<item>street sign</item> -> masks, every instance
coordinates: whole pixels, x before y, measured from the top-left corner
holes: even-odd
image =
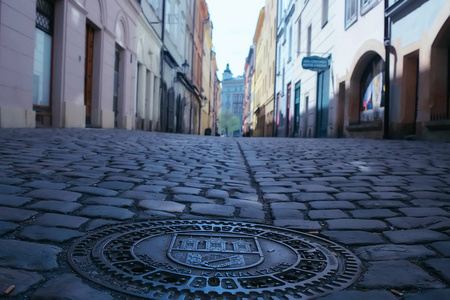
[[[329,61],[327,58],[323,58],[316,56],[312,56],[308,57],[304,57],[302,61],[302,66],[304,69],[308,69],[314,71],[322,71],[327,70],[330,66]]]

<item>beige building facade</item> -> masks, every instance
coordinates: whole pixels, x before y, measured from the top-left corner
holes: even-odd
[[[8,18],[2,18],[0,26],[2,43],[0,66],[4,75],[0,82],[0,127],[33,127],[42,125],[47,126],[70,128],[90,126],[105,128],[134,128],[134,109],[136,70],[136,31],[140,8],[136,1],[111,1],[97,0],[18,1],[2,0],[0,4],[2,13]]]

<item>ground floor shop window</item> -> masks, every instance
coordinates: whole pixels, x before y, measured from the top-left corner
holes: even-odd
[[[54,8],[53,1],[47,0],[38,0],[36,3],[36,22],[35,33],[34,56],[34,67],[33,90],[33,105],[35,110],[40,111],[50,111],[51,101],[51,79],[52,57],[52,40],[53,28]]]
[[[384,108],[384,61],[378,56],[369,62],[365,70],[361,79],[360,121],[363,122],[382,120],[383,116]]]

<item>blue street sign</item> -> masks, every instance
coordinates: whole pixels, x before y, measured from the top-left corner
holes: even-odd
[[[314,71],[322,71],[327,70],[330,66],[329,61],[327,58],[323,58],[316,56],[312,56],[308,57],[304,57],[302,61],[302,66],[304,69],[308,69]]]

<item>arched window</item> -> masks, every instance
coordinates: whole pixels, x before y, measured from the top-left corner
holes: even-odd
[[[384,108],[384,62],[378,54],[367,65],[361,78],[360,112],[360,121],[363,122],[382,120]]]

